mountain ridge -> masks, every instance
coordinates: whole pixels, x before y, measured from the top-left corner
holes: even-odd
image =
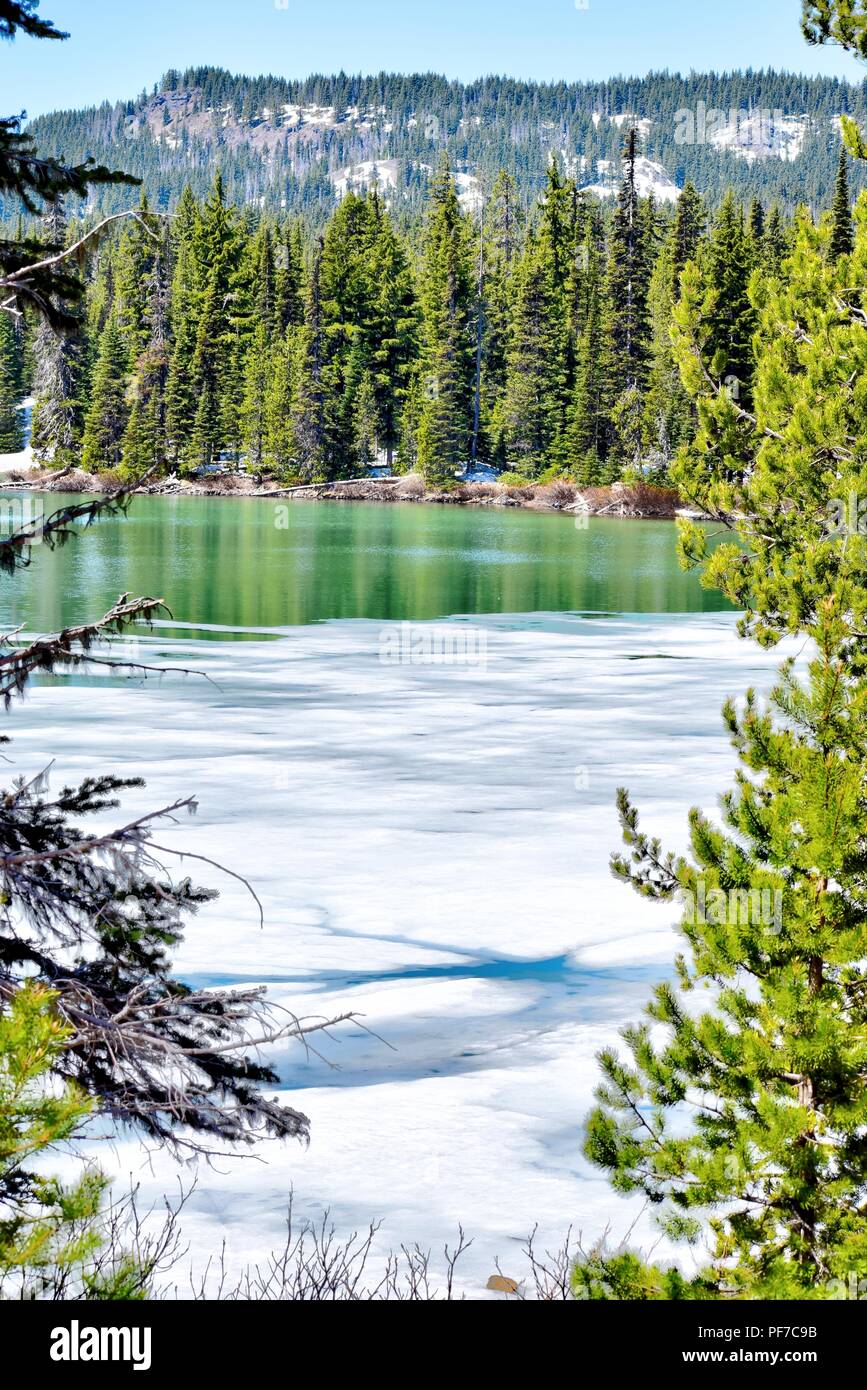
[[[714,206],[729,185],[745,199],[758,194],[789,209],[801,200],[821,207],[829,203],[839,148],[839,116],[846,113],[867,124],[867,85],[769,70],[700,74],[652,73],[643,78],[614,77],[600,82],[536,83],[494,76],[463,84],[434,74],[312,75],[305,79],[236,76],[221,68],[170,69],[153,89],[132,100],[38,116],[29,126],[41,149],[75,159],[91,154],[101,162],[116,163],[142,178],[154,205],[171,208],[186,181],[201,194],[219,162],[232,201],[324,220],[348,188],[378,182],[397,213],[411,219],[421,211],[431,170],[444,155],[460,181],[463,205],[473,211],[501,167],[514,174],[524,201],[530,203],[540,189],[552,153],[581,186],[602,197],[612,191],[625,127],[635,122],[642,135],[642,156],[657,173],[648,176],[648,190],[669,202],[688,177]],[[124,194],[106,188],[88,210],[113,211]],[[864,175],[857,169],[852,185],[862,187]]]

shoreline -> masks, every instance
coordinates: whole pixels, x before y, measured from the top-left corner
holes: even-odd
[[[263,479],[258,485],[246,474],[228,473],[206,480],[173,476],[133,490],[132,496],[248,498],[290,502],[318,501],[492,507],[566,513],[575,517],[614,517],[624,519],[671,520],[687,516],[701,520],[701,514],[685,506],[675,490],[642,483],[631,485],[621,483],[583,488],[566,480],[514,486],[493,482],[460,483],[448,490],[429,489],[417,474],[381,478],[361,478],[283,487]],[[8,471],[0,485],[0,491],[18,491],[98,494],[116,489],[119,481],[115,474],[88,474],[72,467],[49,473],[28,468]]]

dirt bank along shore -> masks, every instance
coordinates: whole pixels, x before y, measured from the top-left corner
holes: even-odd
[[[620,484],[585,488],[563,481],[515,486],[492,482],[459,483],[449,490],[429,490],[420,476],[413,474],[384,478],[362,478],[281,488],[274,480],[254,478],[244,473],[224,473],[205,478],[181,478],[173,475],[144,485],[136,490],[147,495],[274,498],[297,502],[305,500],[510,507],[601,516],[670,519],[686,511],[676,491],[643,483],[635,485]],[[88,474],[79,469],[69,468],[52,472],[36,469],[8,472],[0,488],[54,492],[99,493],[115,489],[121,481],[116,474]]]

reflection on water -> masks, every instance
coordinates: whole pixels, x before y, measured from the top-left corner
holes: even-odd
[[[429,619],[451,614],[592,611],[656,613],[721,611],[728,607],[718,594],[702,590],[695,574],[683,574],[676,561],[673,524],[594,518],[584,531],[568,516],[521,511],[390,504],[299,503],[280,507],[262,499],[135,498],[126,517],[108,518],[55,553],[36,549],[31,570],[0,582],[0,610],[3,620],[45,630],[90,617],[124,591],[165,597],[178,621],[246,627],[301,625],[334,618]],[[59,495],[48,500],[52,507],[70,500]]]

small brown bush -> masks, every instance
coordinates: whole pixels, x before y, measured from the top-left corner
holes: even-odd
[[[217,474],[208,480],[209,490],[219,494],[230,493],[249,489],[251,480],[244,474],[234,473]]]
[[[668,517],[682,503],[676,490],[640,482],[633,485],[618,483],[607,486],[598,486],[582,489],[582,495],[591,512],[597,512],[607,508],[613,512],[618,511],[627,514]]]
[[[76,468],[56,481],[54,490],[72,493],[97,492],[101,490],[99,475],[89,474]]]
[[[563,480],[556,480],[544,485],[537,490],[536,499],[545,502],[552,507],[559,508],[570,505],[576,500],[577,488],[572,484]]]
[[[424,496],[426,490],[424,481],[419,474],[409,474],[396,485],[396,491],[401,498],[407,500],[417,500]]]
[[[677,490],[644,483],[639,483],[634,485],[627,490],[630,497],[634,504],[645,510],[654,510],[667,511],[682,504]]]
[[[94,491],[105,492],[111,492],[130,482],[129,475],[118,469],[104,470],[92,477],[92,486]]]

